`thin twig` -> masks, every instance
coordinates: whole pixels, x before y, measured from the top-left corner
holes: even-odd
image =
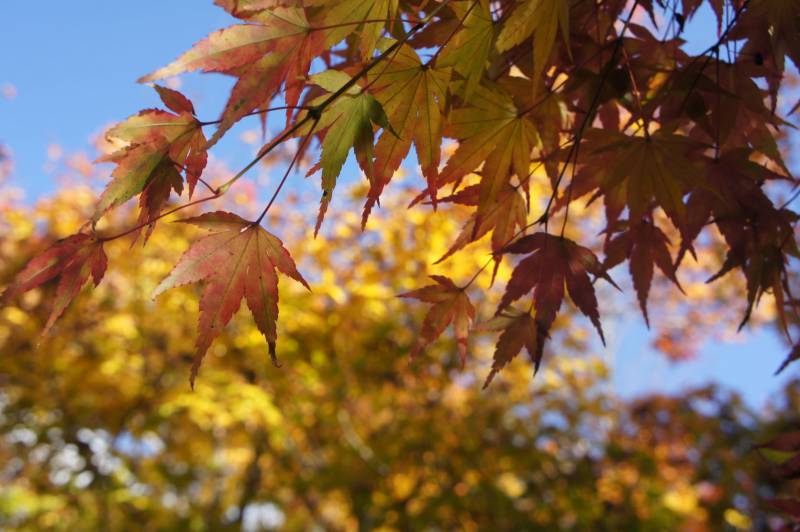
[[[743,12],[748,6],[751,0],[744,0],[743,4],[736,12],[716,42],[705,50],[700,54],[694,57],[687,67],[686,71],[693,67],[702,56],[704,61],[694,78],[679,108],[678,114],[682,113],[702,74],[712,58],[712,56],[708,54],[718,49],[721,43],[725,40]],[[670,78],[677,70],[677,69],[670,72]]]
[[[301,153],[309,140],[312,136],[315,129],[320,119],[315,120],[310,129],[303,139],[277,187],[269,201],[258,218],[254,221],[254,225],[259,224],[271,207],[278,196],[288,177],[292,169],[297,162]]]
[[[122,232],[112,236],[104,237],[100,237],[96,240],[100,242],[105,242],[114,240],[125,236],[135,232],[169,215],[179,211],[220,197],[223,194],[218,192],[213,195],[186,203],[164,212],[146,222],[140,223]]]
[[[265,109],[259,109],[248,113],[242,116],[242,118],[252,116],[263,114],[266,114],[270,112],[282,110],[306,110],[310,108],[306,106],[279,106]],[[201,121],[198,123],[202,126],[206,126],[218,124],[222,122],[222,118],[217,120],[209,121]]]
[[[544,212],[539,221],[544,223],[545,228],[545,232],[547,232],[550,211],[557,195],[559,186],[565,174],[570,161],[573,160],[572,165],[577,164],[577,160],[572,159],[576,155],[586,127],[596,111],[602,89],[614,65],[616,57],[622,45],[624,35],[629,25],[633,15],[639,3],[639,0],[635,0],[626,19],[615,44],[611,57],[604,70],[600,83],[581,124],[562,168],[554,184],[552,193]]]

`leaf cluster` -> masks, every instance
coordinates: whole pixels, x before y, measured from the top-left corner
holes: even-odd
[[[649,320],[648,298],[656,269],[680,290],[680,276],[687,254],[696,258],[697,243],[713,230],[721,234],[727,250],[712,281],[738,269],[745,279],[743,326],[764,293],[773,296],[780,324],[788,337],[797,309],[790,282],[790,263],[800,255],[795,238],[796,212],[780,196],[797,184],[780,150],[794,109],[782,104],[789,64],[800,62],[800,0],[740,0],[708,1],[717,19],[717,41],[704,52],[690,53],[681,33],[705,2],[683,2],[680,8],[659,0],[582,2],[578,0],[443,0],[438,2],[341,0],[216,1],[240,22],[202,39],[173,62],[139,79],[144,83],[195,71],[232,76],[235,82],[218,120],[201,121],[189,99],[174,90],[154,86],[167,110],[146,109],[109,130],[107,136],[122,146],[101,160],[117,165],[92,217],[80,233],[52,246],[31,262],[7,291],[6,300],[57,277],[61,291],[52,315],[58,317],[91,272],[97,285],[105,268],[101,257],[103,243],[147,229],[148,237],[158,219],[182,209],[217,200],[286,140],[298,139],[296,153],[260,216],[250,222],[233,213],[214,212],[187,220],[213,229],[213,234],[193,243],[162,287],[205,281],[192,380],[209,345],[245,298],[274,355],[277,312],[276,270],[304,282],[279,240],[260,226],[294,169],[304,165],[308,150],[320,153],[306,174],[321,174],[321,203],[316,225],[319,232],[351,150],[368,183],[362,216],[363,228],[413,147],[425,182],[413,204],[416,209],[452,204],[469,207],[470,217],[441,260],[457,262],[462,250],[490,234],[491,256],[466,282],[436,274],[436,284],[405,294],[432,304],[414,352],[432,343],[452,322],[463,361],[477,314],[469,291],[478,275],[492,263],[494,275],[503,262],[515,265],[499,308],[484,328],[499,330],[494,365],[487,382],[525,347],[537,369],[566,294],[603,337],[595,283],[600,277],[613,284],[608,271],[626,261],[645,321]],[[277,110],[285,111],[281,132],[263,145],[256,158],[226,182],[211,184],[202,179],[208,150],[246,116],[259,116],[263,123]],[[98,233],[97,227],[113,209],[139,197],[139,223],[116,234]],[[569,238],[587,222],[575,214],[586,201],[604,205],[603,239]],[[190,201],[163,211],[172,196],[182,194],[185,182]],[[191,200],[198,182],[208,189],[209,196]],[[534,183],[546,183],[548,193],[531,195]],[[529,297],[529,304],[511,308],[510,303]]]

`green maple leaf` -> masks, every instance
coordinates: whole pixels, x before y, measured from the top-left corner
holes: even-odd
[[[493,49],[495,34],[495,26],[490,13],[488,2],[484,1],[467,1],[465,2],[452,2],[451,6],[458,20],[463,20],[461,27],[451,40],[444,47],[437,62],[439,67],[451,67],[464,78],[465,83],[459,86],[458,92],[465,100],[469,101],[483,76],[487,62]]]
[[[380,127],[395,134],[381,105],[373,96],[363,91],[360,86],[354,85],[325,108],[318,121],[298,130],[297,135],[307,134],[313,130],[324,130],[320,160],[309,173],[321,167],[322,173],[322,199],[315,230],[318,232],[331,199],[339,175],[352,147],[362,169],[370,180],[373,173],[373,136],[375,127]],[[343,71],[329,70],[311,77],[310,82],[316,84],[331,93],[335,93],[351,80]],[[312,106],[320,104],[327,99],[326,95],[318,98],[312,102]]]

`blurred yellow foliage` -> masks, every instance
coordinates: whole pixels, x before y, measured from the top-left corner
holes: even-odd
[[[724,520],[737,527],[748,517],[727,510],[741,490],[732,482],[709,478],[699,466],[677,461],[696,438],[713,436],[717,421],[677,406],[669,410],[674,427],[686,425],[686,416],[704,430],[680,437],[650,431],[658,422],[636,418],[651,410],[623,404],[608,391],[608,367],[592,352],[594,337],[566,311],[551,342],[548,364],[533,382],[529,364],[515,361],[486,392],[479,389],[492,360],[492,337],[477,335],[471,342],[468,366],[461,372],[455,343],[449,331],[412,364],[408,358],[425,308],[395,295],[425,284],[427,274],[445,272],[457,282],[465,282],[486,260],[485,248],[476,243],[437,270],[428,265],[445,251],[459,227],[448,217],[392,208],[408,203],[408,196],[387,197],[362,234],[357,216],[329,214],[331,232],[316,241],[299,213],[277,213],[271,218],[313,286],[313,293],[282,282],[278,351],[283,368],[272,367],[263,338],[247,316],[234,320],[210,351],[194,393],[187,384],[198,310],[195,286],[172,290],[153,301],[150,293],[198,232],[185,224],[162,223],[144,249],[119,240],[108,246],[110,273],[93,295],[81,294],[50,335],[37,347],[38,335],[48,311],[53,287],[45,285],[0,312],[0,528],[27,530],[223,530],[247,527],[295,530],[410,530],[427,528],[475,530],[565,529],[662,530],[712,530]],[[0,236],[0,284],[7,283],[26,258],[53,239],[75,230],[92,207],[88,190],[69,190],[32,208],[11,205],[0,210],[0,224],[11,229]],[[488,319],[496,306],[498,287],[485,276],[478,279],[478,321]],[[725,494],[712,501],[696,496],[690,487],[703,481]],[[724,471],[740,466],[735,455],[715,456]],[[506,279],[510,271],[504,263],[497,275]],[[676,475],[688,484],[676,491]],[[697,452],[718,452],[712,444]]]

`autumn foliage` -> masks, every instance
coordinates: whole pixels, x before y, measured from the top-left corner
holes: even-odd
[[[0,198],[0,298],[0,361],[0,525],[34,529],[237,529],[264,506],[286,529],[492,529],[663,530],[761,529],[787,524],[766,516],[765,506],[800,520],[795,480],[800,474],[796,382],[767,416],[752,412],[737,396],[715,388],[625,402],[609,391],[605,364],[590,354],[626,315],[613,305],[623,297],[655,329],[657,347],[674,358],[688,357],[687,343],[752,323],[772,324],[793,346],[781,370],[800,358],[795,190],[789,141],[798,107],[792,81],[800,62],[800,0],[598,0],[215,0],[238,21],[203,38],[183,54],[138,80],[153,87],[153,108],[140,110],[106,130],[97,167],[111,173],[98,197],[73,189],[34,209]],[[251,161],[223,178],[210,167],[217,144],[246,122],[260,125],[264,136]],[[233,83],[223,109],[205,110],[174,88],[170,78],[194,72],[227,76]],[[268,195],[233,202],[262,163],[281,171]],[[710,10],[705,50],[687,36],[687,26]],[[291,189],[306,177],[318,193],[309,201]]]
[[[52,279],[59,286],[47,331],[88,279],[99,285],[106,268],[104,245],[120,237],[148,239],[160,218],[191,206],[218,201],[258,162],[277,154],[276,148],[296,138],[296,150],[272,196],[255,221],[219,210],[186,220],[212,232],[192,245],[156,293],[184,283],[204,282],[192,382],[209,347],[244,299],[275,358],[278,271],[305,284],[275,229],[261,226],[292,171],[307,166],[307,175],[320,175],[321,199],[315,230],[320,233],[350,151],[368,182],[361,222],[364,227],[397,171],[413,150],[424,180],[412,209],[468,207],[472,213],[441,261],[458,261],[462,249],[491,234],[490,256],[467,281],[436,274],[435,285],[406,294],[433,305],[425,318],[415,352],[430,344],[452,323],[465,362],[476,317],[473,283],[482,270],[506,262],[516,265],[490,326],[499,330],[493,368],[486,383],[525,347],[537,369],[566,295],[603,337],[595,280],[613,282],[608,270],[627,261],[644,318],[648,320],[648,296],[656,269],[681,290],[680,275],[687,254],[696,257],[701,241],[721,236],[726,255],[710,281],[738,270],[745,278],[743,326],[765,292],[773,297],[780,325],[787,335],[796,311],[788,264],[799,255],[794,234],[795,213],[784,195],[795,183],[779,149],[792,111],[783,102],[787,63],[800,61],[800,4],[795,0],[738,0],[708,3],[717,19],[716,41],[701,53],[690,53],[681,33],[703,3],[687,0],[679,6],[646,0],[587,3],[562,0],[443,0],[439,2],[338,0],[216,1],[241,22],[211,34],[168,65],[138,79],[145,84],[192,71],[230,75],[236,80],[218,120],[200,121],[191,102],[176,90],[153,85],[166,109],[145,109],[108,130],[107,138],[119,148],[99,160],[116,166],[85,227],[33,259],[6,291],[5,301]],[[280,111],[283,131],[265,143],[254,160],[225,182],[212,184],[203,178],[208,152],[240,120],[257,114],[264,123]],[[572,239],[569,232],[582,226],[576,204],[603,203],[605,218],[601,239]],[[140,204],[137,224],[115,231],[107,223],[108,213],[135,198]],[[536,198],[530,185],[542,175],[550,190]],[[167,208],[173,198],[184,194],[188,202]]]

